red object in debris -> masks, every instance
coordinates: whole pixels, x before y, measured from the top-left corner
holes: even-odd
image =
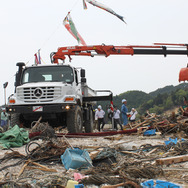
[[[179,73],[179,82],[184,81],[188,81],[188,67],[184,68],[182,68]]]
[[[29,133],[29,139],[33,138],[33,137],[41,135],[41,132],[35,132],[33,133]]]
[[[87,133],[70,133],[66,134],[62,133],[59,133],[55,134],[59,137],[60,137],[64,135],[66,135],[66,137],[75,137],[79,136],[77,137],[82,136],[106,136],[110,135],[123,134],[128,134],[135,133],[137,132],[137,128],[133,129],[118,131],[113,131],[103,132]]]

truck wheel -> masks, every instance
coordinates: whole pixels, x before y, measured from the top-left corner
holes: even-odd
[[[20,114],[18,113],[14,113],[16,114],[11,114],[10,119],[10,126],[12,127],[16,125],[20,126]]]
[[[74,111],[72,111],[68,112],[67,117],[67,128],[69,133],[81,133],[82,131],[83,123],[83,119],[81,110],[80,106],[76,106]]]
[[[89,108],[89,120],[86,120],[85,123],[85,132],[88,133],[93,132],[93,112],[91,108]]]

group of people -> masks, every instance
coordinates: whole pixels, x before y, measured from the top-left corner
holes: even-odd
[[[134,124],[136,118],[137,112],[135,108],[132,108],[130,113],[129,111],[128,113],[127,105],[126,107],[127,103],[126,99],[123,99],[122,102],[121,111],[116,107],[118,106],[114,106],[114,110],[112,112],[108,111],[109,118],[110,116],[114,122],[113,121],[114,127],[114,129],[118,130],[118,125],[119,125],[121,130],[125,129],[129,122],[130,120],[130,125]],[[103,130],[105,123],[105,111],[103,110],[101,105],[100,104],[96,110],[95,108],[95,127],[93,128],[97,128],[100,133],[101,128]],[[123,124],[123,126],[121,122],[121,117],[122,115]],[[110,110],[110,109],[111,108],[107,109]],[[102,127],[101,125],[102,123]]]

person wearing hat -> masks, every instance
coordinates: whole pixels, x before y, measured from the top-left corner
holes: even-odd
[[[102,123],[102,128],[101,126],[102,130],[105,124],[104,118],[105,114],[106,113],[102,110],[102,106],[100,105],[99,104],[98,109],[95,114],[96,119],[97,117],[98,123],[98,130],[100,133],[100,126]]]
[[[138,113],[135,108],[132,108],[130,114],[131,115],[130,120],[131,124],[134,124],[136,117],[137,112]]]
[[[6,109],[4,108],[2,108],[1,117],[1,127],[4,128],[5,128],[8,122],[8,114],[6,113]]]
[[[126,126],[128,124],[128,120],[127,116],[128,110],[126,106],[127,102],[126,99],[123,99],[122,101],[122,105],[121,110],[123,122],[123,126]]]

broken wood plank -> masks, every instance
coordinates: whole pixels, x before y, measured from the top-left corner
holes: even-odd
[[[124,151],[119,151],[122,153],[126,154],[139,155],[137,156],[141,155],[134,152]]]
[[[56,172],[58,171],[54,169],[44,168],[31,166],[30,166],[25,167],[29,170],[33,169],[37,169],[42,171],[51,172]]]
[[[90,152],[89,155],[91,159],[91,160],[95,159],[97,155],[98,155],[100,151],[92,151],[94,152]]]
[[[124,183],[120,183],[115,185],[105,185],[100,188],[114,188],[125,187],[130,186],[136,188],[141,188],[139,187],[141,186],[136,183],[132,181],[128,181]]]
[[[49,168],[45,166],[35,162],[31,161],[29,162],[32,164],[38,166],[42,168],[44,168],[49,169]]]
[[[170,157],[157,159],[156,162],[157,164],[162,165],[167,165],[175,163],[179,163],[183,162],[188,161],[188,155],[182,155],[180,156]]]
[[[42,116],[40,116],[40,117],[37,122],[36,122],[34,126],[31,126],[32,129],[37,127],[39,125],[41,120],[42,120]]]
[[[146,152],[146,156],[148,156],[157,150],[159,148],[154,148],[154,149],[150,151],[147,153]]]
[[[188,172],[188,168],[162,168],[163,171],[181,171]]]
[[[21,169],[18,175],[18,177],[22,174],[25,168],[30,162],[31,161],[26,161],[26,162]]]

